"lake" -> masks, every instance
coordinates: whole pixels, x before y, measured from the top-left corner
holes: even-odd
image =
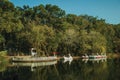
[[[3,64],[5,63],[0,63],[0,80],[119,80],[120,78],[120,59],[116,59],[98,60],[90,60],[90,61],[79,59],[75,59],[77,60],[73,60],[70,64],[70,62],[65,62],[62,60],[50,62],[42,63],[44,62],[38,63],[11,63]]]

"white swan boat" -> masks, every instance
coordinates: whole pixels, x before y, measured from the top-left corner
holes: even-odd
[[[70,65],[73,60],[73,57],[69,54],[68,53],[69,56],[68,57],[64,56],[63,55],[64,60],[64,64],[66,62],[69,62]]]

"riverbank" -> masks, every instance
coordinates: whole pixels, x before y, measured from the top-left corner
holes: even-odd
[[[9,60],[15,57],[18,58],[31,58],[31,56],[30,55],[26,56],[11,56],[3,55],[5,56],[0,56],[1,57],[3,57],[7,59],[8,60]],[[118,54],[109,53],[111,54],[107,54],[107,58],[111,59],[112,58],[120,58],[120,54],[116,53]],[[83,57],[80,56],[73,56],[73,59],[79,59]],[[62,56],[58,56],[57,59],[59,60],[64,58]]]
[[[10,59],[15,58],[13,57],[20,58],[31,58],[31,56],[4,56],[5,58]],[[73,56],[73,59],[78,59],[82,57],[79,56]],[[57,58],[58,60],[63,59],[63,57],[59,57],[59,55]]]
[[[106,55],[108,56],[106,57],[111,58],[120,58],[120,53],[114,53],[116,54],[110,53]]]

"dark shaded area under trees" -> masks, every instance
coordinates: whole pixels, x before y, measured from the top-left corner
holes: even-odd
[[[11,53],[8,54],[11,55],[16,54],[16,55],[20,53],[29,54],[30,50],[30,48],[34,47],[37,48],[37,52],[41,55],[51,55],[52,52],[59,52],[61,55],[70,53],[73,55],[80,55],[86,53],[120,53],[120,24],[115,25],[106,23],[104,19],[99,19],[96,17],[85,15],[80,15],[78,16],[74,14],[66,14],[65,11],[58,7],[59,6],[49,4],[45,5],[40,4],[40,5],[32,7],[27,6],[29,5],[25,5],[22,7],[15,7],[10,1],[6,0],[1,0],[0,3],[0,51],[6,50]]]

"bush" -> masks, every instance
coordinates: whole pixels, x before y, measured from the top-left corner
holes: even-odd
[[[6,56],[7,55],[7,51],[0,51],[0,56]]]

